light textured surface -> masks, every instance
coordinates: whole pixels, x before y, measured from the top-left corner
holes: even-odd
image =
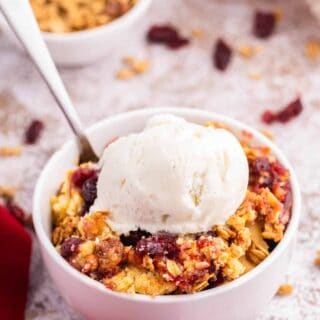
[[[267,129],[274,134],[276,143],[284,150],[296,169],[303,193],[303,209],[298,241],[286,281],[295,285],[292,297],[274,298],[259,320],[305,319],[320,319],[320,270],[313,266],[315,252],[320,242],[320,86],[320,59],[313,62],[306,59],[303,52],[304,45],[309,39],[318,38],[320,27],[310,13],[304,2],[300,0],[273,1],[225,0],[172,0],[154,2],[150,16],[146,19],[145,28],[152,23],[168,21],[178,26],[188,36],[193,28],[202,28],[205,33],[202,38],[193,40],[190,46],[178,51],[170,51],[158,46],[148,46],[143,43],[129,43],[126,50],[115,50],[105,60],[84,68],[60,70],[63,78],[83,121],[87,125],[113,114],[132,109],[173,105],[200,108],[230,115],[258,128],[264,128],[258,117],[265,108],[279,108],[301,93],[305,108],[303,114],[287,125],[274,125]],[[19,187],[18,201],[31,211],[32,191],[37,177],[45,162],[55,149],[63,143],[70,132],[43,83],[26,56],[17,50],[2,36],[0,43],[0,121],[1,125],[0,144],[19,144],[24,129],[30,119],[37,117],[45,121],[46,129],[41,140],[36,146],[26,147],[21,157],[0,161],[0,184],[9,184]],[[36,241],[34,241],[29,299],[26,315],[27,319],[79,319],[60,297],[43,267]],[[244,44],[258,44],[263,46],[263,52],[252,59],[245,59],[236,54],[227,72],[221,74],[212,68],[211,55],[213,43],[220,35],[235,47]],[[284,15],[275,35],[264,41],[253,38],[251,32],[253,9],[258,8],[283,8]],[[150,59],[152,66],[147,74],[128,81],[114,80],[114,72],[121,67],[121,58],[127,54]],[[261,80],[250,80],[249,73],[261,73]]]

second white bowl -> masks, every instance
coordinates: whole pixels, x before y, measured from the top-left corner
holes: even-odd
[[[110,54],[118,47],[130,47],[130,43],[141,40],[142,34],[139,29],[150,5],[152,0],[139,0],[135,6],[124,15],[105,25],[95,28],[76,32],[64,33],[56,33],[42,32],[45,41],[48,47],[54,61],[61,66],[79,66],[89,64]],[[15,43],[18,43],[15,37],[2,17],[0,23],[4,30]]]

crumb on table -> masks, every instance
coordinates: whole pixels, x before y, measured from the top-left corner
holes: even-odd
[[[116,78],[120,80],[127,80],[132,78],[136,76],[137,75],[142,74],[148,71],[150,67],[150,62],[146,59],[138,59],[131,56],[127,56],[122,59],[122,63],[125,64],[123,68],[116,72]]]
[[[239,55],[240,54],[242,57],[247,58],[251,58],[258,54],[259,53],[263,50],[261,46],[255,46],[244,44],[238,48]]]
[[[192,29],[191,33],[192,37],[196,38],[200,38],[203,37],[204,33],[204,30],[200,28],[196,28]]]
[[[0,185],[0,197],[10,198],[14,197],[14,196],[16,192],[16,188],[9,186]]]
[[[282,296],[291,295],[293,292],[293,286],[291,284],[285,283],[286,284],[282,284],[279,288],[277,292],[277,295]]]
[[[308,41],[305,45],[305,47],[304,49],[305,55],[308,59],[313,60],[314,60],[320,56],[320,43],[316,41],[310,40],[312,41]]]
[[[316,257],[314,261],[314,264],[319,267],[320,267],[320,250],[317,250]]]
[[[20,146],[0,146],[0,156],[8,157],[11,156],[17,156],[21,155],[22,151],[22,147]]]

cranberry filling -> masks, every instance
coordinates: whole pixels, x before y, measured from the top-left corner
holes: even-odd
[[[60,251],[62,256],[66,259],[70,258],[72,255],[78,252],[79,245],[82,243],[82,240],[78,238],[74,237],[72,237],[70,238],[63,241],[65,242],[62,243]]]
[[[136,246],[139,241],[144,238],[150,237],[151,235],[152,234],[148,232],[139,228],[140,229],[138,229],[134,231],[130,231],[129,234],[121,234],[120,237],[121,242],[126,246]]]
[[[143,238],[138,241],[135,250],[137,254],[141,255],[148,255],[153,258],[156,257],[160,257],[165,256],[169,258],[174,258],[179,254],[179,250],[176,244],[176,235],[165,232],[160,232],[155,235],[147,238]]]

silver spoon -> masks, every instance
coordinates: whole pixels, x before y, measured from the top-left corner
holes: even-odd
[[[3,14],[9,25],[26,50],[51,92],[64,115],[77,139],[79,150],[79,163],[91,161],[98,162],[98,158],[91,145],[83,129],[79,118],[61,79],[56,68],[44,41],[28,0],[0,0],[0,10]]]

